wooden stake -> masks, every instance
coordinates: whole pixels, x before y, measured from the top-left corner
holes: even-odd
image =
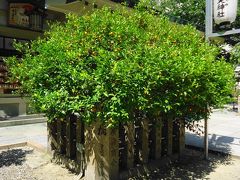
[[[141,122],[142,130],[142,145],[141,143],[142,147],[140,149],[140,159],[142,163],[148,163],[149,151],[149,132],[148,119],[146,118]]]
[[[179,138],[179,155],[181,156],[182,155],[185,148],[185,121],[186,120],[182,119],[180,121],[179,131],[180,129]]]
[[[89,180],[106,180],[119,179],[119,133],[118,128],[114,129],[112,129],[104,127],[104,125],[99,122],[95,122],[90,126],[86,126],[85,131],[85,139],[86,137],[85,145],[86,167],[85,175],[84,179]]]
[[[163,127],[162,123],[163,123],[161,118],[159,117],[158,117],[155,127],[154,126],[155,130],[154,133],[155,139],[154,144],[155,142],[155,149],[154,154],[155,152],[154,157],[155,159],[159,159],[161,158],[162,144],[162,125]]]
[[[125,126],[124,127],[126,132],[127,138],[127,166],[128,170],[129,168],[133,168],[134,166],[134,140],[135,132],[134,125],[133,123],[129,123]]]

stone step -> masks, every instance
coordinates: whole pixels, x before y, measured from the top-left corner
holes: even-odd
[[[44,114],[31,114],[29,115],[22,115],[18,116],[10,117],[5,118],[5,120],[16,120],[27,119],[42,118],[44,117]]]

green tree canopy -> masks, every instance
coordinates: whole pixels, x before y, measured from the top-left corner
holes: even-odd
[[[156,7],[158,11],[168,17],[174,21],[175,21],[186,24],[190,24],[196,27],[200,30],[204,31],[205,29],[205,14],[206,2],[205,0],[201,1],[193,0],[161,0],[160,3]],[[233,26],[236,27],[240,28],[240,22],[239,18],[237,18]],[[240,15],[240,11],[238,11],[238,16]]]
[[[45,32],[45,37],[34,41],[29,45],[18,44],[18,49],[23,55],[20,61],[15,57],[6,60],[14,81],[19,81],[22,85],[20,91],[25,95],[29,95],[32,99],[33,104],[51,119],[64,117],[78,111],[84,121],[89,123],[98,118],[111,127],[121,122],[132,121],[135,112],[143,112],[147,114],[166,114],[176,117],[196,120],[208,114],[207,106],[213,106],[225,103],[231,93],[233,85],[233,75],[232,66],[221,60],[216,61],[215,57],[218,52],[217,48],[204,42],[204,38],[193,27],[174,24],[163,17],[157,17],[145,11],[135,10],[130,12],[126,10],[112,11],[106,7],[91,14],[79,17],[72,15],[67,15],[67,21],[64,25],[58,24],[53,24],[49,31]]]
[[[168,17],[172,20],[181,23],[186,24],[190,24],[196,27],[200,30],[203,30],[204,32],[205,26],[205,1],[203,0],[199,1],[195,0],[162,0],[158,7],[156,8],[160,11],[159,12]]]

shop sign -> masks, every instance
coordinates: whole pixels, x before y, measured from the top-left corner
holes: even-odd
[[[30,3],[9,3],[9,13],[8,24],[12,26],[20,27],[35,30],[42,30],[43,22],[43,11],[32,4]]]

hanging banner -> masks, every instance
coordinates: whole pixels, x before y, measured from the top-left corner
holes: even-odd
[[[10,3],[9,6],[9,22],[8,20],[9,25],[11,25],[23,27],[29,27],[29,18],[28,14],[33,10],[34,6],[28,3]]]
[[[214,21],[216,24],[227,23],[231,23],[235,21],[237,14],[237,8],[238,0],[214,0],[213,8],[214,12],[213,14],[214,16]]]
[[[44,13],[45,15],[44,9],[38,7],[30,3],[9,3],[9,13],[8,24],[11,26],[26,28],[28,29],[41,31],[43,27],[43,21]]]

